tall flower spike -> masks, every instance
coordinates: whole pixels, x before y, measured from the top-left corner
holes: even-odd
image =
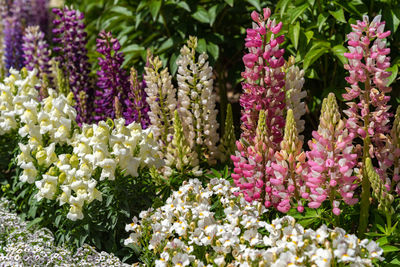
[[[96,96],[95,103],[95,120],[98,121],[110,118],[114,119],[116,117],[115,110],[116,105],[114,100],[118,99],[121,106],[121,110],[125,110],[127,106],[125,106],[129,90],[129,84],[128,75],[122,67],[124,59],[123,55],[120,51],[119,53],[120,47],[118,40],[112,37],[111,32],[107,32],[103,31],[99,33],[99,37],[96,41],[97,51],[103,56],[98,58],[100,68],[102,69],[97,72],[98,77],[97,86],[102,90],[96,90],[95,95]],[[125,120],[128,124],[133,121],[132,118],[132,114],[127,114],[123,113],[130,116]]]
[[[307,93],[306,91],[302,90],[305,81],[304,78],[304,70],[300,70],[298,66],[295,66],[295,59],[292,55],[285,65],[286,73],[285,87],[286,93],[286,107],[293,110],[294,118],[296,123],[296,127],[299,134],[304,131],[305,125],[305,121],[300,118],[306,113],[306,107],[304,102],[301,100],[306,97]],[[300,139],[303,140],[304,136],[300,135]]]
[[[297,210],[300,212],[304,212],[304,207],[300,197],[306,192],[303,176],[303,172],[305,167],[305,162],[306,156],[302,149],[303,142],[300,139],[298,135],[294,113],[290,108],[287,113],[284,137],[280,145],[281,147],[281,151],[275,153],[276,163],[272,162],[271,166],[273,169],[273,177],[270,181],[273,186],[272,194],[280,200],[277,206],[278,211],[285,213],[289,211],[292,205],[297,206]]]
[[[137,71],[133,68],[131,68],[130,77],[130,90],[128,94],[128,99],[126,100],[126,104],[127,108],[124,114],[126,118],[131,118],[131,120],[140,123],[143,129],[145,129],[149,126],[150,122],[149,118],[148,113],[150,109],[149,105],[146,101],[147,96],[144,90],[146,86],[146,84],[144,80],[140,83],[138,79],[138,75]]]
[[[244,92],[241,96],[240,101],[242,108],[242,138],[246,138],[251,143],[256,133],[256,124],[260,110],[265,110],[266,114],[267,134],[270,141],[274,149],[279,149],[279,145],[283,137],[283,129],[285,121],[283,114],[285,107],[285,93],[283,89],[285,84],[285,73],[281,70],[285,62],[283,56],[285,50],[278,47],[284,40],[284,35],[278,35],[283,23],[270,19],[271,11],[269,8],[265,8],[262,16],[254,11],[251,15],[254,22],[252,29],[247,29],[247,34],[245,46],[248,48],[248,53],[243,56],[243,60],[245,67],[245,71],[241,73],[245,81],[241,84]]]
[[[157,57],[153,59],[149,58],[149,66],[144,68],[146,73],[144,78],[146,83],[145,91],[147,95],[146,100],[150,107],[150,112],[148,113],[154,133],[154,137],[157,141],[161,142],[164,148],[170,141],[170,138],[174,131],[172,124],[174,116],[174,112],[177,106],[176,97],[176,90],[172,84],[172,78],[167,68],[161,70],[162,66],[161,60]]]
[[[217,132],[219,125],[216,118],[218,112],[215,106],[216,97],[213,91],[212,69],[207,62],[208,56],[204,52],[196,59],[197,38],[191,36],[185,46],[181,50],[181,55],[177,61],[178,69],[177,79],[178,81],[178,101],[179,111],[183,120],[184,130],[191,148],[195,150],[201,158],[211,164],[215,163],[217,156],[218,150],[216,145],[219,140],[219,136]]]
[[[391,143],[390,141],[391,156],[393,160],[393,172],[391,184],[391,188],[390,189],[395,191],[396,193],[400,195],[400,106],[398,106],[396,113],[395,118],[391,132]]]
[[[352,143],[354,137],[354,133],[348,133],[345,123],[341,118],[337,102],[334,94],[330,93],[323,101],[318,131],[313,131],[313,139],[308,142],[310,150],[307,154],[309,168],[309,172],[306,179],[306,185],[309,189],[310,193],[306,193],[302,196],[311,200],[307,205],[311,208],[318,208],[324,200],[329,200],[332,206],[334,215],[339,215],[341,211],[339,206],[341,198],[346,204],[353,205],[359,200],[354,197],[354,190],[359,186],[353,182],[357,179],[352,173],[357,161],[357,154],[353,153],[354,147]]]
[[[174,133],[171,141],[167,147],[167,153],[165,153],[165,162],[167,167],[165,169],[164,174],[168,176],[172,173],[172,168],[176,169],[179,173],[184,174],[190,172],[192,172],[197,175],[201,175],[201,171],[199,168],[198,156],[196,152],[192,151],[187,140],[186,139],[180,117],[177,110],[175,110],[174,115],[174,119],[173,123]]]
[[[24,58],[24,64],[27,69],[31,71],[35,68],[38,69],[38,77],[42,78],[42,79],[50,73],[50,63],[49,63],[51,51],[49,50],[49,46],[44,38],[44,33],[40,31],[39,26],[31,26],[25,29],[25,33],[23,39],[24,42],[22,47],[24,52],[23,56]]]
[[[225,123],[224,129],[224,133],[221,139],[221,142],[219,146],[220,151],[221,161],[225,161],[229,159],[230,155],[234,155],[236,148],[236,144],[235,146],[236,140],[235,131],[233,119],[232,108],[230,103],[228,103],[227,107]]]
[[[23,65],[23,53],[22,48],[23,36],[23,32],[21,22],[18,16],[14,15],[7,17],[4,21],[4,61],[7,72],[10,68],[21,69]]]
[[[66,77],[68,77],[70,89],[73,92],[76,104],[77,114],[77,120],[79,123],[91,121],[92,109],[91,103],[92,105],[93,90],[90,77],[89,79],[90,67],[88,61],[86,45],[87,41],[84,22],[83,24],[84,15],[78,11],[65,7],[62,9],[53,9],[53,12],[59,17],[53,21],[53,22],[56,27],[53,32],[57,37],[52,39],[58,46],[54,47],[54,51],[58,54],[57,61],[62,64],[61,68],[64,70]]]
[[[374,197],[378,202],[378,209],[382,211],[385,214],[391,215],[394,213],[394,209],[392,205],[392,204],[394,200],[394,196],[389,193],[388,189],[376,171],[372,164],[371,158],[367,157],[365,165],[366,173],[368,177],[371,184],[372,189],[372,193]]]
[[[248,144],[244,138],[237,142],[237,148],[236,155],[232,155],[231,158],[234,164],[234,171],[231,175],[236,185],[244,195],[245,199],[249,202],[258,201],[262,202],[267,208],[274,204],[278,203],[279,199],[275,198],[272,198],[272,189],[270,180],[272,171],[270,165],[274,155],[274,150],[271,148],[270,141],[267,134],[265,110],[261,110],[259,116],[258,124],[254,141],[254,145]]]
[[[351,131],[362,139],[364,148],[362,158],[361,175],[363,175],[361,208],[359,229],[359,233],[362,237],[367,227],[369,206],[370,188],[369,181],[363,168],[367,157],[376,157],[379,165],[379,173],[383,179],[387,169],[392,165],[386,143],[389,130],[388,122],[392,115],[387,104],[391,97],[387,95],[392,89],[387,86],[390,73],[385,70],[390,66],[390,57],[386,56],[391,52],[387,46],[385,38],[390,35],[390,31],[384,32],[385,22],[381,22],[381,16],[377,15],[370,23],[368,16],[364,16],[363,20],[352,26],[353,31],[348,36],[348,45],[349,53],[343,53],[349,60],[349,64],[345,64],[345,69],[349,71],[349,75],[345,80],[352,86],[346,88],[347,93],[342,95],[349,107],[345,112],[348,117],[347,126]]]

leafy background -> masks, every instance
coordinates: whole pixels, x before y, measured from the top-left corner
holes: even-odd
[[[84,0],[67,0],[66,4],[72,5],[85,13],[89,36],[90,58],[92,62],[96,62],[95,42],[97,34],[103,29],[110,31],[120,40],[125,56],[125,67],[134,66],[142,72],[146,59],[146,51],[149,47],[155,55],[159,55],[173,75],[177,69],[176,61],[180,48],[191,34],[199,38],[198,52],[207,52],[214,68],[215,86],[219,97],[220,111],[220,121],[224,120],[226,103],[233,103],[235,119],[238,127],[240,111],[238,100],[241,89],[242,56],[245,51],[244,40],[247,28],[251,27],[250,12],[254,10],[261,11],[263,7],[270,7],[273,12],[273,18],[283,22],[284,27],[281,32],[286,35],[286,41],[283,45],[286,49],[286,58],[290,55],[295,56],[297,64],[306,70],[306,82],[304,87],[308,92],[306,122],[309,127],[305,134],[306,138],[310,136],[311,130],[317,128],[321,100],[331,91],[340,99],[346,85],[344,78],[346,73],[343,67],[347,60],[344,56],[346,36],[351,30],[350,24],[354,23],[367,13],[371,18],[381,13],[386,23],[386,28],[393,32],[388,39],[391,50],[392,65],[391,69],[393,73],[391,81],[393,89],[392,103],[400,103],[399,81],[395,80],[400,66],[400,4],[398,0],[363,1],[359,0],[343,1],[302,0],[282,0],[278,1],[242,0],[143,0],[139,1],[127,0],[102,0],[98,1]]]

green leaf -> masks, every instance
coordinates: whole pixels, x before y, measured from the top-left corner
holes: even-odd
[[[284,13],[285,13],[286,8],[288,4],[291,0],[280,0],[277,5],[277,8],[280,8],[280,17],[282,18]]]
[[[176,62],[179,55],[179,52],[178,54],[177,52],[172,54],[169,61],[170,65],[170,71],[172,76],[174,76],[176,72],[178,67]]]
[[[300,31],[300,23],[298,20],[295,25],[290,25],[289,28],[289,37],[295,48],[297,50],[298,45],[299,41]]]
[[[39,217],[37,218],[36,218],[28,223],[26,227],[28,229],[35,225],[39,223],[43,220],[43,217]]]
[[[203,7],[199,6],[198,7],[195,13],[193,14],[192,15],[193,18],[200,22],[205,23],[210,23],[210,20],[208,12]]]
[[[400,65],[396,64],[387,69],[387,71],[391,71],[391,75],[388,79],[388,86],[393,83],[396,79],[398,74],[398,66]]]
[[[320,13],[318,16],[317,22],[318,32],[321,32],[321,30],[325,23],[328,17],[328,14],[326,13]]]
[[[290,24],[293,24],[296,19],[303,14],[308,7],[308,3],[306,3],[302,5],[292,10],[291,10],[290,14],[291,12]]]
[[[336,20],[344,23],[348,23],[347,22],[345,18],[343,8],[341,8],[335,11],[328,11]]]
[[[219,5],[215,5],[211,7],[208,11],[209,18],[210,22],[210,26],[212,26],[214,23],[218,13],[218,9]]]
[[[256,8],[259,12],[261,11],[261,7],[260,2],[259,0],[246,0],[246,1]]]
[[[168,38],[159,48],[157,51],[158,55],[159,54],[167,50],[173,46],[173,40],[172,38]]]
[[[314,35],[314,32],[312,31],[306,31],[308,32],[304,32],[304,36],[305,35],[307,40],[307,44],[310,42]]]
[[[387,237],[382,237],[380,238],[375,242],[379,243],[379,244],[381,247],[388,243],[388,241]]]
[[[189,12],[191,12],[191,10],[188,4],[184,1],[180,1],[177,5],[179,7]]]
[[[225,1],[229,6],[233,7],[234,5],[234,0],[225,0]]]
[[[115,6],[113,7],[112,7],[110,11],[113,12],[124,15],[130,17],[134,16],[133,15],[133,12],[127,8],[122,6]]]
[[[215,61],[217,61],[217,60],[219,56],[219,46],[213,43],[208,43],[207,46],[207,50]]]
[[[159,13],[161,7],[162,1],[163,0],[151,0],[149,3],[149,8],[150,12],[152,15],[154,21],[155,21]]]
[[[320,57],[324,54],[328,52],[329,52],[329,47],[328,47],[322,43],[318,43],[314,45],[313,46],[305,56],[304,58],[303,65],[303,69],[305,70],[310,66]]]
[[[332,48],[332,51],[336,57],[340,60],[343,65],[348,63],[346,62],[348,62],[346,57],[344,55],[345,52],[347,52],[347,49],[342,45],[337,45]]]
[[[202,38],[198,40],[198,45],[196,50],[200,53],[202,53],[206,52],[207,48],[206,40],[203,38]]]
[[[131,52],[144,50],[144,48],[136,44],[132,44],[122,49],[121,51],[125,53],[129,53]]]
[[[388,245],[384,245],[386,246],[380,247],[383,249],[384,253],[399,251],[400,251],[400,248],[395,246]]]

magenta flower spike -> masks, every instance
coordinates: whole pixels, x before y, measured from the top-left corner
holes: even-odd
[[[389,111],[388,101],[390,100],[390,96],[386,95],[392,90],[387,86],[390,73],[386,70],[390,65],[390,57],[386,56],[391,52],[387,46],[385,38],[390,35],[390,31],[384,31],[385,22],[380,20],[382,16],[378,15],[370,22],[368,16],[364,16],[363,20],[352,26],[353,31],[348,34],[348,46],[349,52],[343,55],[349,59],[349,63],[344,66],[349,71],[349,75],[345,80],[352,86],[346,88],[347,93],[343,95],[349,107],[344,113],[349,117],[346,125],[352,133],[361,138],[363,142],[362,161],[360,164],[361,169],[362,183],[361,211],[360,216],[359,234],[363,236],[367,226],[368,221],[370,190],[370,183],[366,175],[366,170],[364,170],[365,162],[368,157],[377,158],[379,166],[378,174],[386,181],[386,171],[392,164],[392,160],[390,160],[390,151],[387,146],[388,136],[390,129],[388,123],[392,115]]]
[[[243,60],[245,67],[245,71],[241,74],[245,80],[242,84],[244,92],[240,99],[240,103],[243,109],[241,118],[243,131],[241,137],[246,139],[251,143],[255,137],[258,118],[260,110],[265,110],[268,139],[272,141],[273,148],[278,149],[279,145],[283,138],[283,129],[285,122],[283,114],[285,107],[285,94],[283,89],[285,84],[285,73],[281,70],[285,62],[283,56],[285,50],[278,46],[284,41],[284,35],[278,35],[283,23],[270,19],[271,11],[269,8],[265,8],[262,16],[254,11],[251,15],[254,22],[252,29],[247,29],[247,35],[245,45],[249,52],[243,56]]]
[[[330,201],[332,208],[332,212],[338,216],[341,212],[339,205],[342,200],[349,205],[353,205],[359,201],[354,195],[354,191],[359,185],[354,182],[358,179],[353,174],[357,161],[357,154],[353,153],[354,147],[352,143],[354,137],[354,133],[348,131],[345,126],[345,122],[341,119],[339,110],[334,93],[330,93],[323,101],[318,131],[312,131],[313,139],[308,142],[310,150],[307,154],[308,162],[308,174],[306,178],[306,185],[309,191],[302,196],[309,200],[308,206],[311,208],[319,208],[324,201]]]
[[[270,165],[274,155],[274,150],[272,149],[267,134],[265,114],[264,110],[261,110],[260,112],[256,134],[253,145],[247,144],[245,139],[236,142],[237,148],[236,155],[232,155],[231,158],[234,164],[234,171],[231,175],[237,187],[241,188],[239,193],[243,193],[247,202],[259,201],[264,204],[267,208],[274,204],[278,203],[279,199],[272,196],[272,185],[270,181],[273,170]]]

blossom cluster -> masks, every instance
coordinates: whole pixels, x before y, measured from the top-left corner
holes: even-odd
[[[253,29],[247,29],[247,35],[245,41],[245,45],[249,52],[243,56],[243,60],[245,67],[245,71],[241,74],[245,81],[241,84],[244,92],[241,96],[240,101],[242,108],[242,138],[246,138],[251,143],[255,137],[259,111],[263,110],[267,113],[266,120],[268,132],[268,138],[275,149],[278,148],[279,144],[283,137],[283,128],[285,121],[283,113],[285,106],[285,93],[283,89],[285,82],[285,73],[281,70],[285,62],[283,55],[285,50],[279,46],[284,42],[284,35],[278,35],[282,27],[282,22],[277,23],[275,19],[270,20],[271,10],[264,7],[262,16],[255,11],[250,15],[253,21]]]
[[[28,227],[28,223],[21,220],[15,213],[10,210],[13,204],[3,198],[0,201],[0,258],[1,266],[84,266],[95,265],[118,266],[128,266],[127,264],[123,264],[118,258],[111,254],[104,252],[98,252],[92,247],[85,244],[77,249],[75,253],[63,246],[55,246],[54,238],[50,230],[44,228]]]
[[[84,14],[76,10],[65,7],[62,9],[54,9],[53,12],[59,17],[52,22],[56,27],[53,31],[56,37],[52,40],[58,45],[52,49],[58,54],[57,60],[62,65],[61,67],[68,78],[71,91],[74,93],[74,98],[76,103],[75,107],[77,110],[77,119],[79,123],[86,122],[90,122],[91,118],[93,89],[89,79],[90,67],[88,60],[86,47],[87,39],[87,35],[85,31],[85,26],[83,22]]]
[[[0,84],[2,93],[7,99],[1,103],[9,104],[3,108],[3,112],[10,117],[1,117],[7,129],[18,130],[19,135],[28,139],[27,143],[19,143],[20,154],[18,156],[18,164],[23,170],[20,180],[24,182],[34,183],[39,190],[35,197],[39,200],[45,198],[59,201],[60,206],[67,202],[70,206],[70,211],[67,216],[72,220],[83,219],[82,207],[96,199],[101,200],[101,194],[96,188],[97,183],[105,179],[114,180],[116,171],[118,167],[128,175],[138,177],[138,169],[146,167],[160,167],[164,163],[158,156],[158,147],[152,136],[151,129],[143,130],[139,124],[133,123],[126,126],[124,119],[106,122],[102,121],[97,124],[83,124],[81,128],[75,122],[76,112],[72,105],[72,92],[66,97],[49,89],[49,96],[40,102],[37,100],[35,70],[31,72],[21,71],[27,76],[24,80],[19,72],[11,70],[12,75],[5,80],[6,84]],[[96,170],[101,170],[99,180],[94,178]],[[68,147],[72,150],[68,153],[62,153],[68,151]]]
[[[170,175],[173,168],[177,168],[182,169],[182,163],[188,167],[197,165],[203,162],[210,164],[214,164],[219,156],[217,144],[219,140],[219,136],[217,130],[219,126],[216,120],[217,111],[215,107],[216,96],[213,92],[212,68],[207,63],[208,56],[204,53],[197,58],[195,51],[197,44],[197,38],[191,36],[186,45],[181,50],[181,54],[177,61],[178,69],[177,79],[178,81],[178,91],[172,83],[172,76],[168,73],[168,69],[162,69],[162,61],[157,57],[149,59],[148,65],[145,69],[146,73],[144,77],[146,84],[147,102],[150,107],[149,117],[151,124],[154,128],[154,133],[155,137],[164,148],[162,152],[168,166],[163,174]],[[176,146],[187,143],[187,159],[184,161],[174,160],[175,154],[175,149],[186,150],[186,148]],[[176,132],[178,128],[182,128],[184,134],[179,134]],[[183,139],[180,141],[171,141],[175,138]],[[175,111],[178,111],[179,116],[175,116]],[[175,122],[178,118],[180,122]]]
[[[145,250],[147,255],[155,255],[155,266],[190,266],[227,266],[287,266],[293,265],[300,266],[331,266],[337,264],[351,264],[355,266],[371,266],[374,259],[383,260],[382,254],[383,250],[374,242],[367,239],[361,240],[354,235],[348,234],[341,228],[330,229],[323,225],[318,230],[306,229],[296,223],[295,219],[289,216],[275,219],[270,223],[260,220],[260,216],[266,212],[266,208],[262,204],[254,205],[247,202],[241,194],[237,196],[238,188],[232,187],[228,181],[221,179],[212,179],[207,187],[203,187],[200,181],[194,179],[184,183],[179,190],[174,192],[162,207],[155,210],[144,211],[139,215],[140,219],[135,217],[131,224],[126,225],[126,231],[130,232],[129,238],[125,240],[125,245],[136,245]]]

